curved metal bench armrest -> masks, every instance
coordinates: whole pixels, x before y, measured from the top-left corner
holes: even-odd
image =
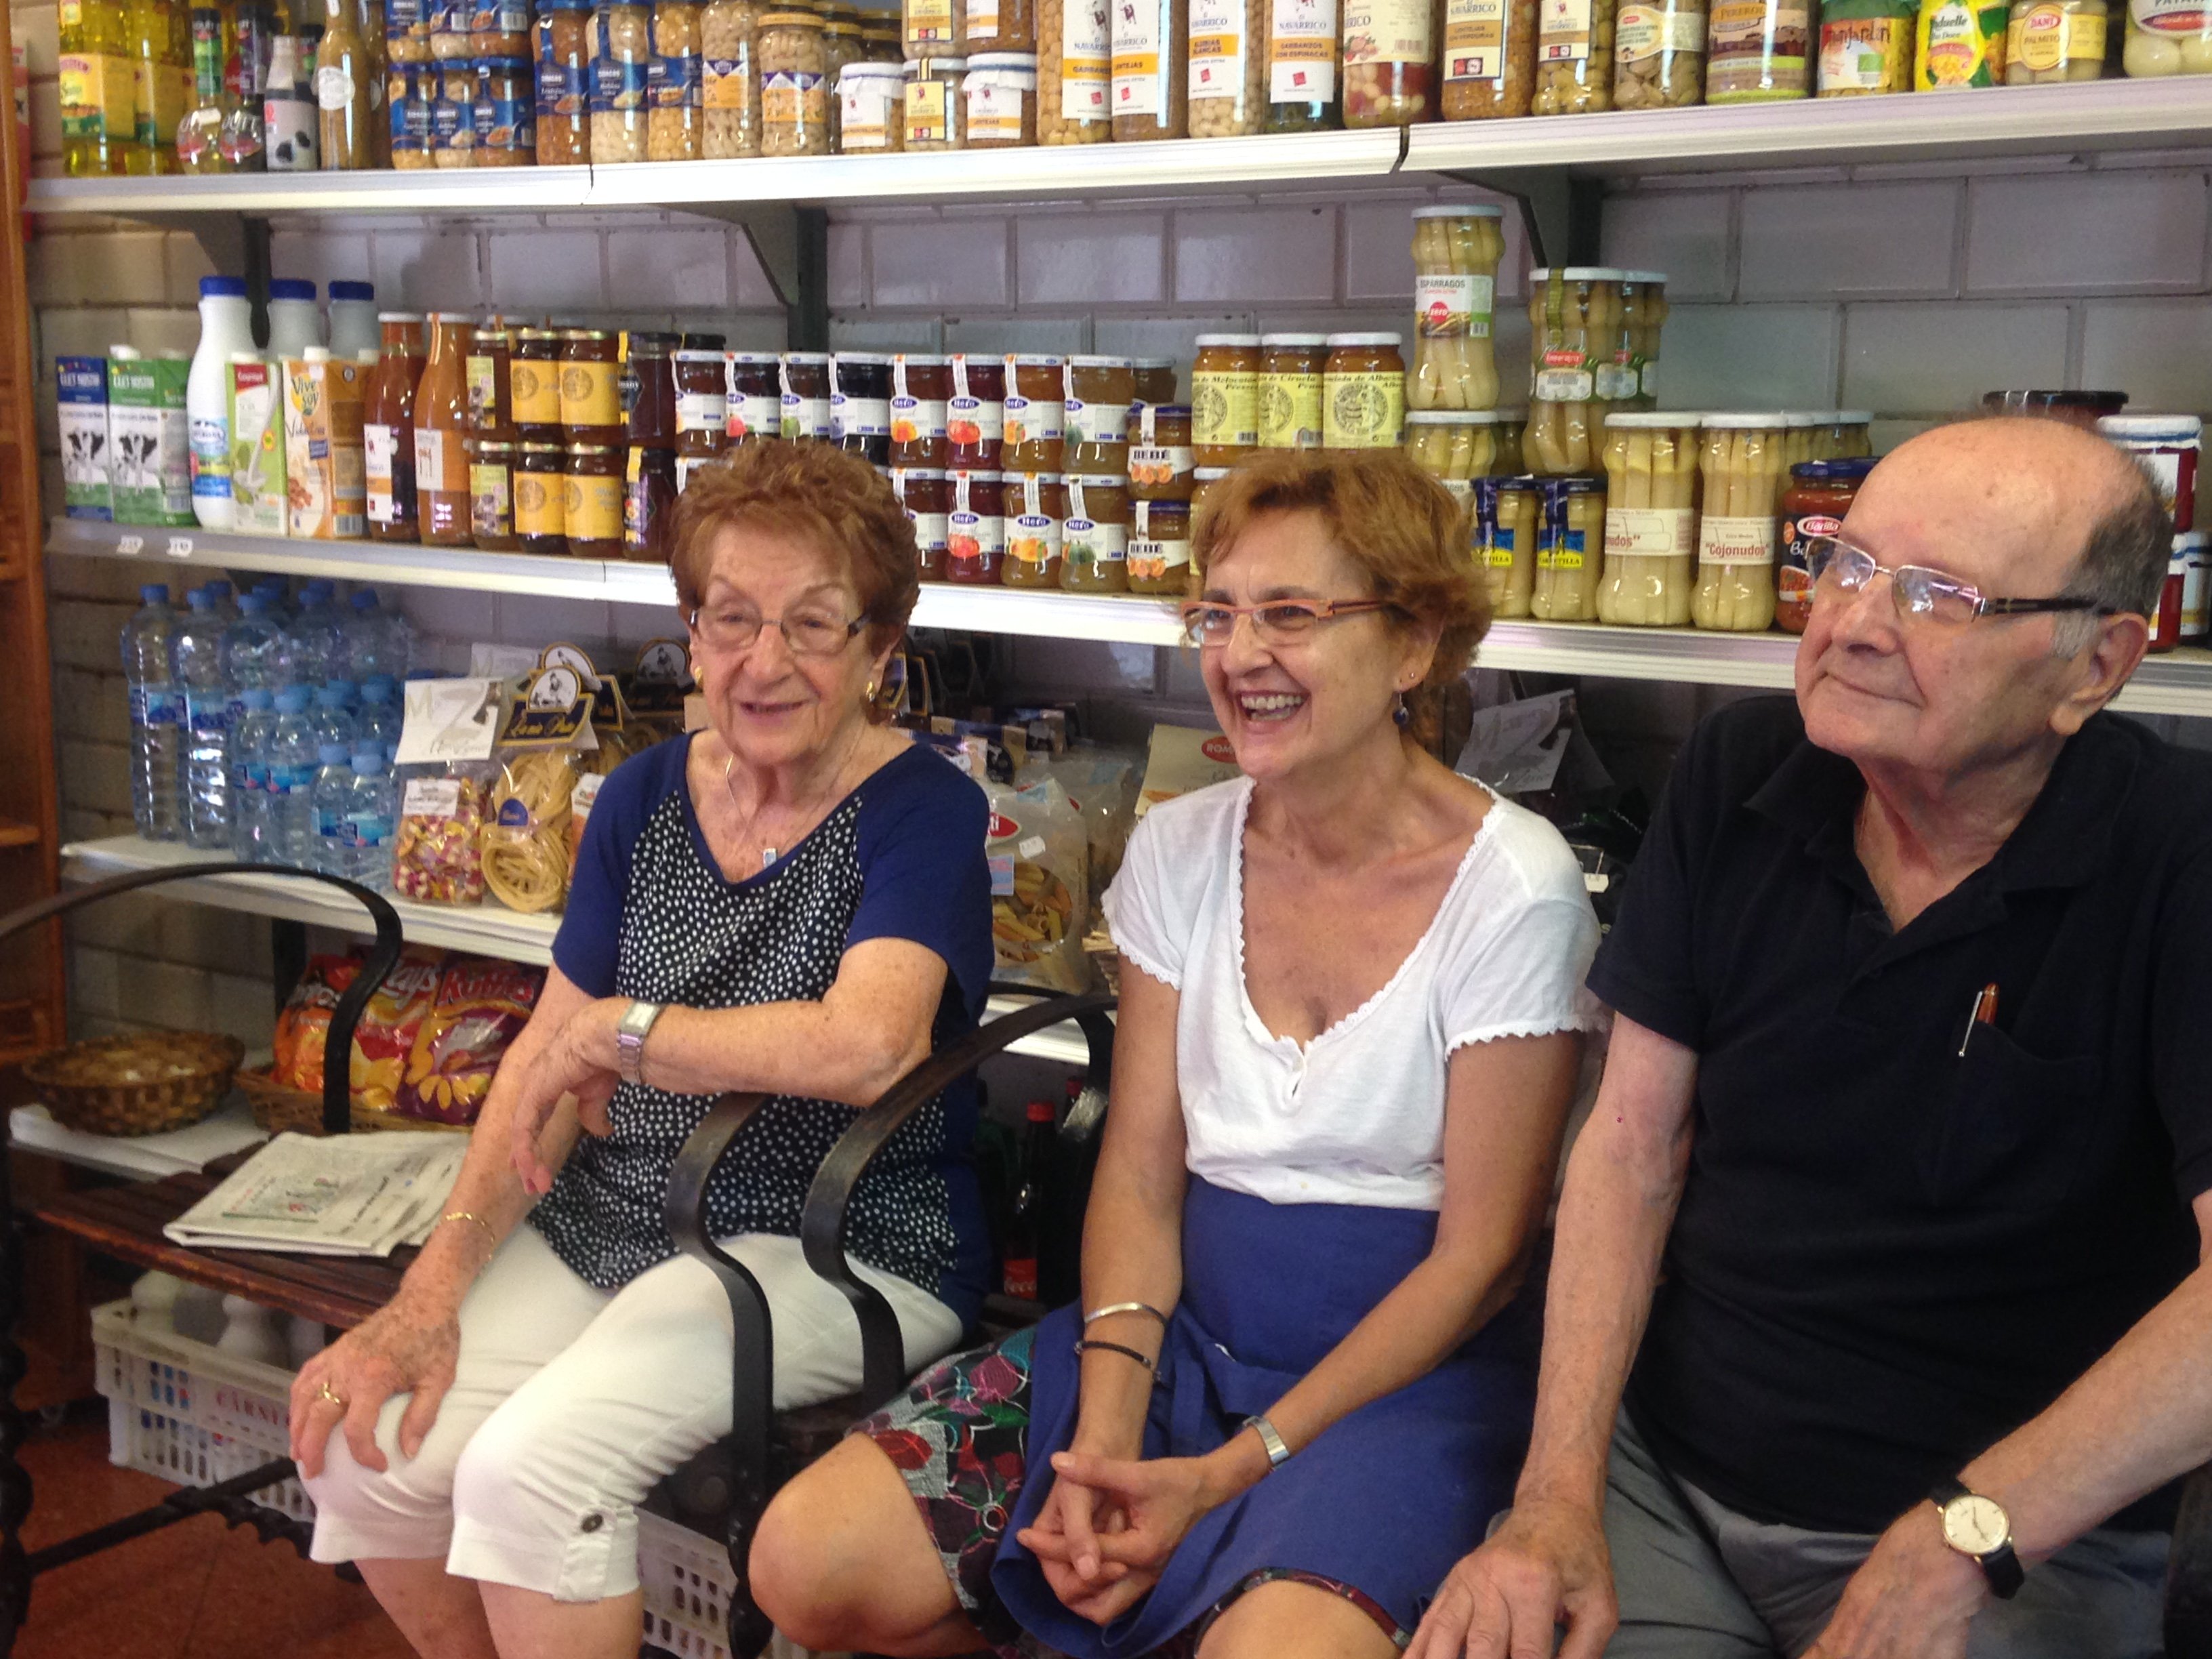
[[[337,1001],[325,1049],[321,1123],[326,1135],[349,1133],[350,1059],[354,1030],[362,1013],[398,960],[404,944],[400,915],[381,894],[343,878],[284,866],[226,861],[132,872],[67,890],[31,903],[0,918],[0,941],[79,907],[126,892],[172,881],[233,873],[246,873],[307,880],[337,888],[365,906],[374,925],[375,939],[358,974]]]
[[[1105,1088],[1109,1073],[1115,998],[1104,993],[1049,997],[991,1020],[917,1066],[861,1115],[823,1160],[810,1188],[801,1218],[800,1237],[805,1259],[815,1273],[837,1287],[854,1308],[863,1335],[863,1397],[872,1407],[894,1395],[908,1381],[903,1344],[896,1316],[883,1293],[857,1276],[845,1254],[844,1239],[849,1205],[858,1181],[893,1133],[943,1091],[1021,1038],[1056,1024],[1074,1019],[1083,1026],[1090,1048],[1090,1087]],[[994,986],[993,992],[1040,996],[1032,988]]]
[[[707,1189],[733,1141],[769,1097],[761,1092],[731,1092],[721,1095],[687,1139],[671,1169],[663,1220],[678,1249],[708,1267],[720,1282],[729,1305],[733,1325],[732,1436],[741,1449],[740,1481],[757,1480],[761,1502],[766,1499],[767,1456],[772,1419],[773,1374],[771,1314],[763,1291],[750,1270],[720,1248],[709,1233]]]
[[[2185,1477],[2181,1500],[2172,1534],[2164,1598],[2164,1643],[2168,1659],[2212,1659],[2212,1465],[2202,1466]]]

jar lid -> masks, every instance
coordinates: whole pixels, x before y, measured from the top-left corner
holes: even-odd
[[[1148,356],[1132,359],[1133,365],[1138,370],[1154,370],[1175,368],[1176,359],[1162,356]]]
[[[1602,424],[1607,428],[1629,429],[1656,429],[1697,428],[1706,418],[1696,412],[1657,411],[1624,411],[1605,415]]]
[[[833,354],[833,362],[839,366],[848,364],[858,366],[889,366],[893,360],[889,355],[864,352],[842,350]]]
[[[394,323],[416,323],[422,320],[422,313],[410,312],[379,312],[376,316],[380,324]]]
[[[586,457],[601,456],[613,458],[623,453],[618,447],[604,445],[579,443],[567,446],[566,452],[570,457]]]
[[[1484,217],[1502,219],[1504,211],[1498,205],[1438,205],[1414,209],[1411,216],[1417,221],[1430,219],[1460,217]]]
[[[1200,483],[1215,482],[1227,476],[1231,469],[1216,467],[1197,467],[1194,472],[1194,479]]]
[[[612,341],[613,334],[609,331],[585,328],[569,328],[562,331],[562,337],[568,342],[597,343]]]
[[[1863,480],[1877,464],[1874,458],[1838,458],[1794,464],[1790,470],[1793,479],[1807,483],[1856,483]]]
[[[1125,474],[1067,475],[1067,482],[1089,489],[1126,489],[1129,482]]]
[[[826,366],[830,361],[830,354],[823,352],[794,350],[783,353],[780,358],[769,360],[789,363]]]
[[[964,72],[969,64],[964,57],[929,57],[921,58],[910,58],[904,61],[904,73],[910,77],[927,76],[933,72],[945,73]]]
[[[1132,502],[1133,513],[1138,521],[1149,527],[1152,520],[1164,517],[1172,519],[1187,518],[1190,511],[1188,501],[1158,500]]]
[[[1606,267],[1562,267],[1555,272],[1564,283],[1620,282],[1626,279],[1626,274],[1622,269]],[[1550,268],[1534,268],[1528,275],[1531,283],[1547,282],[1554,273]]]
[[[1045,355],[1017,354],[1009,356],[1007,360],[1018,366],[1061,368],[1070,360],[1060,356]]]
[[[1838,425],[1870,425],[1874,416],[1871,411],[1861,410],[1839,410],[1832,412],[1828,418],[1828,423]]]
[[[719,366],[724,362],[726,354],[720,350],[705,349],[682,349],[672,354],[674,361],[680,363],[712,363]]]
[[[834,17],[824,24],[825,33],[859,38],[862,33],[861,25],[857,21],[841,17]]]
[[[1705,414],[1699,423],[1707,429],[1786,429],[1789,416],[1778,411],[1734,412]]]
[[[1496,424],[1498,417],[1494,410],[1466,411],[1462,410],[1408,411],[1405,417],[1408,424],[1428,426],[1453,426]]]
[[[1334,333],[1326,337],[1326,344],[1332,349],[1342,347],[1374,346],[1402,347],[1403,336],[1400,333],[1376,331]]]
[[[1026,90],[1033,87],[1037,72],[1036,53],[989,53],[973,56],[968,59],[968,72],[971,78],[980,73],[1004,78],[1000,84],[1009,81],[1018,88]]]
[[[784,10],[765,14],[759,19],[759,26],[764,27],[802,27],[818,30],[823,27],[822,20],[810,13]]]
[[[1068,356],[1064,361],[1068,367],[1077,368],[1134,368],[1133,360],[1130,357],[1092,355]],[[1055,361],[1052,359],[1038,359],[1034,361],[1046,362]]]
[[[665,356],[677,349],[681,343],[681,336],[672,332],[648,331],[628,331],[627,341],[632,355]]]
[[[1666,273],[1652,270],[1625,270],[1622,275],[1623,281],[1645,285],[1664,285],[1669,279]]]
[[[732,352],[726,354],[727,362],[735,365],[759,367],[774,367],[781,361],[779,355],[773,353]]]
[[[1256,334],[1203,333],[1196,336],[1195,343],[1200,349],[1211,347],[1243,348],[1256,348],[1261,344],[1261,337]]]
[[[2202,437],[2203,422],[2199,416],[2184,414],[2161,415],[2139,414],[2100,417],[2095,423],[2096,431],[2109,437],[2143,439],[2172,437],[2194,441]]]
[[[872,61],[851,62],[841,67],[839,76],[841,83],[848,80],[858,81],[878,79],[895,82],[902,79],[904,71],[900,64]]]
[[[1188,419],[1192,414],[1192,407],[1188,405],[1171,404],[1139,404],[1138,408],[1149,410],[1155,418]]]
[[[516,331],[516,338],[526,341],[557,341],[561,337],[561,331],[546,328],[525,328]]]
[[[930,367],[949,367],[950,358],[943,355],[918,353],[897,353],[876,360],[908,366]]]
[[[2032,409],[2101,410],[2109,414],[2118,412],[2130,401],[2130,394],[2123,391],[2007,389],[1984,392],[1981,398],[1982,407],[1992,410]]]
[[[1327,345],[1328,336],[1319,333],[1279,333],[1261,335],[1261,341],[1263,348],[1322,349]]]

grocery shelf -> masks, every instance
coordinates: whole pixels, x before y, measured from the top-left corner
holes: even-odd
[[[171,882],[156,890],[160,896],[194,901],[224,908],[363,934],[374,932],[365,908],[336,890],[270,875],[234,873]],[[538,965],[548,964],[559,917],[520,915],[491,903],[472,908],[424,905],[393,898],[408,940]],[[173,869],[227,861],[227,854],[195,850],[180,843],[151,842],[135,836],[116,836],[67,844],[61,850],[65,880],[86,881],[151,869]],[[1086,1062],[1088,1048],[1078,1027],[1054,1026],[1015,1042],[1009,1052],[1075,1066]],[[1018,1005],[994,1000],[990,1011],[1002,1013]]]

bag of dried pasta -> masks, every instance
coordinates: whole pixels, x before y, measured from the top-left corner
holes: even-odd
[[[1057,781],[1021,788],[987,782],[991,813],[987,831],[987,852],[992,880],[994,939],[999,977],[1056,991],[1079,992],[1090,981],[1080,943],[1088,922],[1087,839],[1084,821]]]
[[[591,769],[587,757],[596,746],[591,723],[591,694],[566,667],[544,669],[520,686],[510,705],[495,758],[499,769],[491,790],[480,842],[484,884],[504,906],[527,915],[558,910],[565,902],[571,861],[569,842],[571,802],[578,781]]]

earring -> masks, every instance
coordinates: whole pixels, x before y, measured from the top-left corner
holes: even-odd
[[[1396,704],[1393,717],[1395,725],[1402,729],[1407,726],[1410,721],[1410,711],[1405,700],[1405,693],[1400,692],[1397,696]]]
[[[864,695],[864,701],[869,704],[873,704],[876,701],[880,684],[880,678],[872,678]]]

